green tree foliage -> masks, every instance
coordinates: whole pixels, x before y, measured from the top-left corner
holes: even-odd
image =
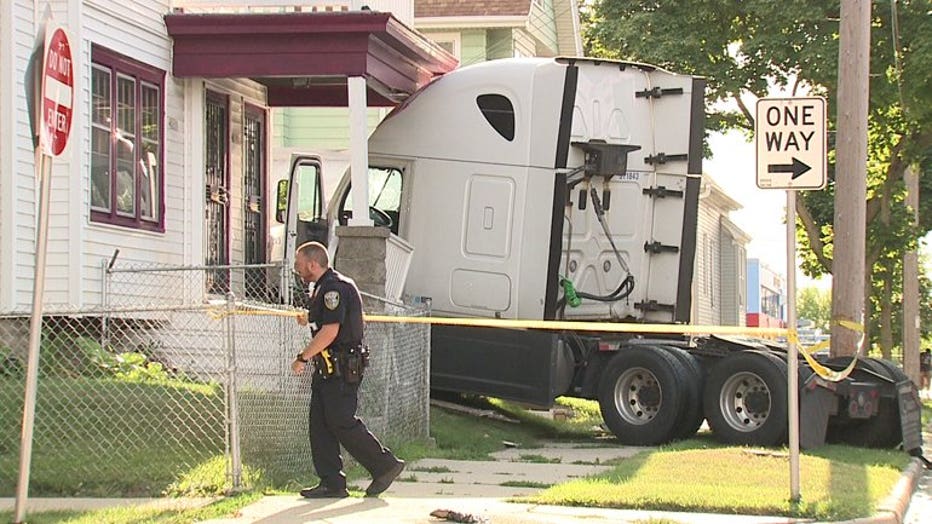
[[[806,319],[813,322],[814,327],[820,329],[824,332],[828,332],[830,327],[831,311],[831,293],[827,290],[822,289],[815,287],[807,287],[798,291],[797,296],[797,316],[799,320]]]
[[[836,104],[840,5],[838,0],[584,0],[580,3],[586,50],[592,56],[653,63],[678,72],[706,76],[708,83],[707,99],[708,131],[742,130],[750,137],[754,127],[753,101],[781,88],[792,93],[826,96],[829,108],[829,146],[834,146],[834,121]],[[870,291],[871,337],[878,338],[878,316],[887,315],[889,327],[899,310],[902,276],[902,254],[916,247],[919,239],[932,229],[932,213],[921,213],[918,227],[911,225],[911,211],[905,207],[904,170],[911,165],[918,167],[920,180],[920,210],[932,207],[932,18],[929,0],[881,0],[872,4],[867,215],[866,264]],[[831,273],[834,211],[834,150],[829,155],[829,184],[825,190],[804,192],[797,202],[801,269],[812,278]]]

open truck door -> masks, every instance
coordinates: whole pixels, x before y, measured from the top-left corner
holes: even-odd
[[[277,198],[276,221],[285,225],[283,258],[290,258],[297,246],[310,241],[316,241],[327,245],[329,224],[326,217],[323,197],[321,161],[319,157],[296,154],[292,158],[289,179],[279,181],[277,189]]]
[[[318,156],[295,153],[291,157],[290,168],[287,177],[279,180],[276,187],[275,225],[271,228],[270,234],[272,247],[271,260],[280,261],[285,272],[280,279],[280,298],[283,303],[293,303],[293,297],[301,284],[288,277],[296,247],[306,242],[317,241],[327,245],[329,238],[329,224],[325,212],[321,160]]]

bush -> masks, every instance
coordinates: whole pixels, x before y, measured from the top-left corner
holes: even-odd
[[[0,344],[0,376],[15,377],[23,377],[25,373],[25,364],[18,356],[14,354],[12,349],[4,345]]]
[[[151,362],[146,355],[138,351],[115,353],[104,347],[95,339],[85,336],[71,338],[66,336],[43,337],[40,353],[40,373],[44,376],[71,377],[92,377],[109,376],[132,382],[163,382],[169,380],[169,375],[160,362]]]

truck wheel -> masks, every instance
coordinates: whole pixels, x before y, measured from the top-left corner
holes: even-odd
[[[728,444],[771,446],[782,444],[787,439],[787,365],[779,357],[763,352],[748,350],[727,356],[712,368],[707,379],[703,399],[704,412],[710,427],[719,440]]]
[[[896,399],[880,397],[877,415],[864,419],[853,419],[848,416],[846,405],[840,405],[838,415],[830,418],[826,441],[835,443],[839,442],[855,446],[879,448],[892,448],[902,440],[898,404]],[[873,359],[860,359],[854,373],[859,373],[859,380],[877,382],[878,378],[862,371],[868,371],[876,375],[896,381],[890,371],[880,361]],[[853,357],[849,356],[831,357],[827,363],[833,369],[840,370],[849,365]]]
[[[681,386],[686,379],[683,367],[675,357],[654,347],[633,347],[621,349],[609,362],[600,379],[598,393],[600,408],[604,422],[621,443],[629,445],[654,445],[667,442],[672,439],[682,410],[682,397]]]
[[[684,412],[674,432],[674,439],[684,439],[693,437],[704,420],[702,405],[702,396],[704,377],[701,366],[695,356],[680,348],[673,346],[659,346],[676,358],[683,367],[686,379],[681,389],[683,398]]]

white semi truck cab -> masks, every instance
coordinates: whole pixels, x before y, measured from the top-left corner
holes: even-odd
[[[402,294],[431,299],[433,315],[531,320],[581,320],[602,322],[689,323],[704,131],[704,80],[637,63],[579,58],[530,58],[491,61],[453,71],[422,88],[386,117],[369,138],[369,217],[413,250]],[[489,395],[547,407],[561,394],[599,400],[606,424],[623,443],[656,444],[693,435],[705,418],[721,441],[775,446],[787,436],[786,352],[763,343],[717,337],[644,339],[640,334],[433,325],[431,332],[431,386],[438,390]],[[865,445],[893,445],[903,438],[880,430],[900,415],[896,385],[903,377],[872,362],[873,372],[858,368],[849,388],[813,387],[812,370],[803,365],[800,384],[810,388],[801,407],[819,423],[804,425],[803,445],[817,445],[827,438],[845,440],[857,432]],[[295,155],[289,179],[279,182],[277,219],[285,225],[283,253],[290,256],[296,246],[311,239],[336,247],[335,227],[359,208],[351,199],[348,171],[336,188],[325,185],[318,157]],[[850,389],[857,395],[865,388],[881,400],[869,410],[848,406]]]

